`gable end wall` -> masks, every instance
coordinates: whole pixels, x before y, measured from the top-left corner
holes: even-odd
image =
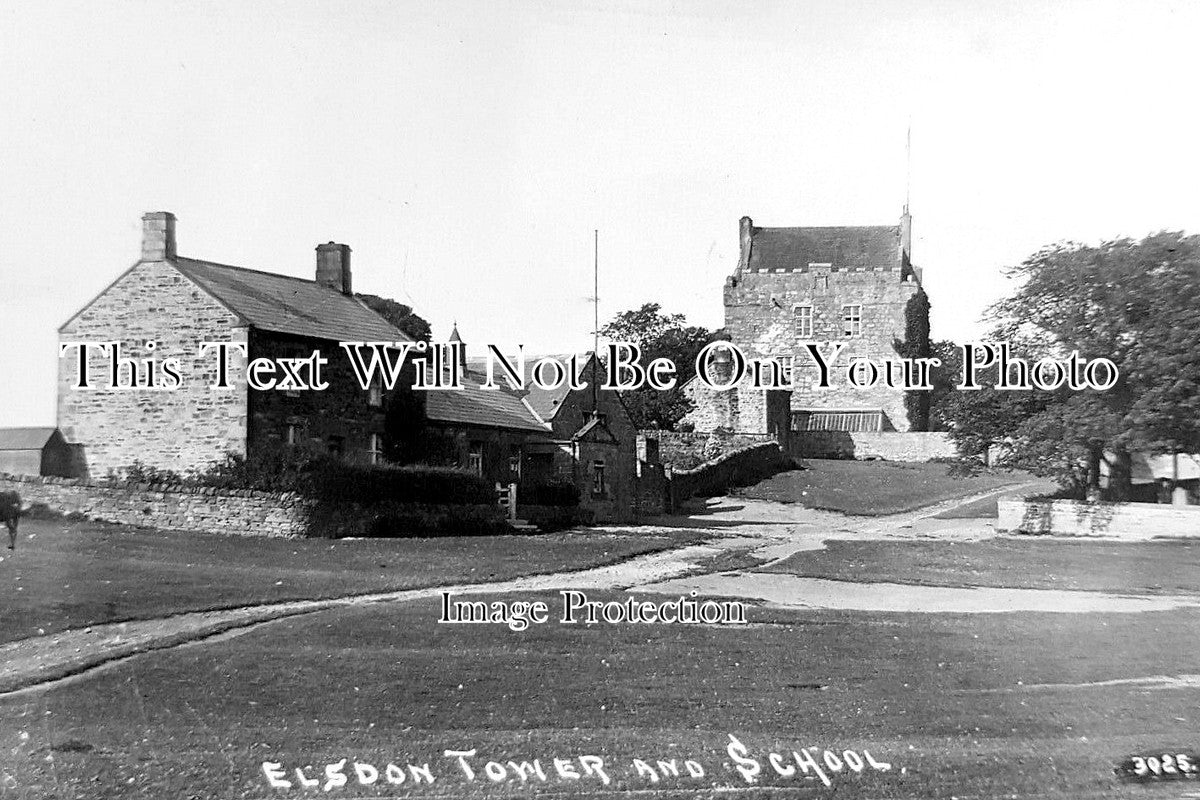
[[[110,366],[105,355],[95,351],[88,360],[95,389],[74,389],[79,364],[74,350],[59,358],[57,421],[67,441],[82,445],[87,476],[96,477],[130,466],[135,460],[159,468],[183,471],[219,460],[229,451],[245,454],[246,416],[245,359],[232,353],[229,363],[233,389],[215,392],[208,387],[216,381],[217,357],[212,349],[201,359],[200,341],[246,341],[246,330],[236,316],[166,262],[139,262],[61,328],[59,342],[122,342],[122,357],[138,362],[144,384],[146,359],[179,359],[183,385],[177,389],[108,389]],[[129,368],[124,368],[121,380],[129,383]],[[152,352],[144,346],[149,339],[157,343]]]

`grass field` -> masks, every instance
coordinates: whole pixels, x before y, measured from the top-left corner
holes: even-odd
[[[703,534],[625,536],[591,532],[520,536],[361,540],[277,539],[149,530],[107,525],[46,520],[25,520],[16,552],[1,550],[0,578],[5,588],[4,610],[0,615],[0,642],[99,623],[163,616],[184,611],[215,609],[296,599],[317,598],[463,582],[497,581],[522,575],[594,566],[695,541]]]
[[[117,797],[145,798],[386,797],[637,797],[688,797],[748,785],[729,751],[731,733],[748,748],[738,756],[758,764],[757,786],[791,787],[755,797],[1167,797],[1168,788],[1122,786],[1112,768],[1133,753],[1195,750],[1199,691],[1195,684],[1132,686],[1109,681],[1195,672],[1193,636],[1200,635],[1200,613],[1131,615],[1004,614],[952,615],[750,610],[750,625],[736,627],[539,625],[517,634],[500,625],[439,626],[436,602],[332,611],[275,624],[257,634],[135,660],[37,695],[0,699],[0,717],[12,722],[0,735],[10,796],[18,798]],[[825,770],[833,787],[774,773],[766,753],[808,749],[867,752],[892,770]],[[383,771],[388,763],[428,765],[435,783],[358,785],[350,766],[357,760]],[[345,758],[350,785],[326,793],[296,786],[295,767],[311,778]],[[571,759],[577,773],[579,755],[601,756],[609,786],[595,777],[557,778],[553,758]],[[633,758],[657,768],[657,760],[693,761],[705,771],[702,778],[639,775]],[[550,773],[547,781],[520,782],[507,762],[537,759]],[[292,789],[271,789],[262,762],[282,764]],[[475,750],[472,781],[446,750]],[[492,784],[483,770],[489,759],[505,770],[505,780]]]
[[[988,472],[970,477],[951,476],[947,464],[806,459],[802,469],[786,471],[737,493],[741,496],[787,503],[798,503],[811,508],[831,510],[853,515],[879,516],[913,510],[954,498],[996,489],[1030,480],[1029,474],[1012,472]]]
[[[1185,540],[1127,543],[1108,541],[1079,541],[1021,538],[999,538],[977,542],[935,541],[830,541],[823,550],[800,552],[764,570],[808,577],[913,584],[1123,592],[1142,594],[1200,594],[1200,542]]]

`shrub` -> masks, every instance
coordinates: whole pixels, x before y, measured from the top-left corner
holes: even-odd
[[[178,485],[186,481],[178,472],[158,468],[144,463],[136,459],[132,464],[117,471],[109,470],[103,481],[112,485],[127,486],[140,484],[163,485]]]
[[[453,468],[414,466],[397,467],[363,466],[327,461],[311,471],[306,485],[301,491],[316,499],[352,502],[367,505],[389,502],[429,505],[495,505],[497,500],[494,485],[473,473]]]
[[[319,504],[312,512],[309,522],[309,536],[324,538],[366,537],[375,538],[390,538],[495,535],[510,532],[501,509],[495,505],[423,505],[387,502],[368,507],[358,505],[329,502]]]
[[[518,515],[537,527],[541,532],[551,532],[564,530],[575,527],[591,524],[594,515],[591,510],[577,507],[570,507],[546,505],[527,505],[518,507]]]
[[[580,502],[580,491],[578,486],[569,481],[561,479],[554,479],[549,481],[536,482],[530,481],[519,484],[517,488],[517,497],[518,509],[521,510],[525,505],[563,507],[571,507],[578,506]]]

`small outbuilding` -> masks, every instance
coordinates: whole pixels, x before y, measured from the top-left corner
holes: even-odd
[[[72,476],[73,450],[57,427],[13,427],[0,429],[0,473],[23,475],[60,476]]]

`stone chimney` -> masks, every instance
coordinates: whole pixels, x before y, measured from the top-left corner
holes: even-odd
[[[348,295],[352,294],[352,288],[350,258],[351,248],[347,245],[331,242],[324,244],[318,245],[316,249],[316,282]]]
[[[905,204],[900,221],[900,245],[902,266],[907,267],[911,265],[911,252],[912,222],[908,207]]]
[[[740,220],[739,225],[740,255],[738,267],[738,271],[745,271],[748,267],[751,251],[753,231],[753,223],[751,218],[747,216],[743,216]]]
[[[143,215],[143,235],[141,261],[160,261],[174,258],[176,254],[176,246],[175,229],[176,217],[171,212],[149,212]]]

